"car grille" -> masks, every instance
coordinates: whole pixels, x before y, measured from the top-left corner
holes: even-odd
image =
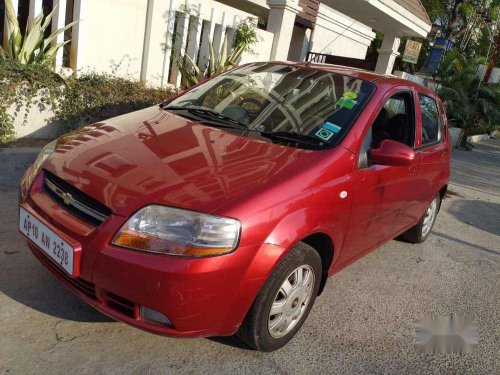
[[[92,225],[97,226],[106,220],[111,214],[111,210],[99,202],[95,200],[56,176],[44,170],[44,181],[43,186],[46,193],[55,201],[67,210]]]
[[[136,319],[136,311],[135,304],[132,302],[111,292],[105,292],[105,304],[110,307],[124,315],[128,316],[129,318]]]

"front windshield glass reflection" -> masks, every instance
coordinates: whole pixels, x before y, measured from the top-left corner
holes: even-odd
[[[198,86],[172,101],[165,109],[183,107],[188,108],[209,109],[246,126],[249,130],[264,133],[300,135],[317,138],[327,146],[334,146],[349,129],[375,90],[375,86],[371,83],[352,77],[329,72],[312,67],[296,66],[277,63],[259,63],[247,65],[219,76]]]

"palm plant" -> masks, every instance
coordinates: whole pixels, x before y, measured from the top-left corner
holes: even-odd
[[[466,140],[474,128],[480,127],[486,125],[490,127],[500,124],[500,83],[494,83],[487,84],[483,82],[479,69],[480,60],[476,59],[467,59],[463,56],[459,54],[454,59],[448,58],[444,59],[439,72],[441,86],[438,93],[445,104],[448,118],[463,129],[462,139],[460,145],[465,146]]]
[[[8,40],[7,49],[5,53],[0,48],[0,58],[9,58],[14,59],[24,65],[37,62],[46,63],[53,63],[56,54],[59,49],[69,42],[69,40],[62,42],[52,46],[52,43],[57,36],[73,26],[77,21],[71,23],[53,32],[45,39],[45,31],[50,24],[52,17],[54,11],[45,17],[42,12],[34,19],[29,28],[27,28],[24,35],[21,32],[17,18],[11,0],[5,0],[7,21],[10,33]]]
[[[220,49],[218,58],[215,57],[215,50],[213,42],[209,40],[209,60],[206,67],[198,66],[188,55],[184,55],[179,63],[179,69],[185,83],[188,87],[197,84],[203,80],[211,77],[233,68],[237,66],[242,54],[247,46],[248,45],[243,44],[233,47],[229,54],[227,52],[227,39],[226,37]]]

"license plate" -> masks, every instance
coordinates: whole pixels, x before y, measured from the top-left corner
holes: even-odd
[[[74,257],[74,248],[52,230],[45,225],[28,211],[21,207],[20,209],[19,222],[19,230],[34,243],[44,252],[65,270],[68,274],[73,275]]]

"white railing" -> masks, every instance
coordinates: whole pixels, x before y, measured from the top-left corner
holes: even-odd
[[[69,59],[69,67],[77,71],[85,71],[90,70],[102,73],[110,73],[147,82],[153,85],[164,85],[170,83],[178,87],[182,79],[176,57],[186,54],[202,67],[206,67],[209,57],[209,41],[213,41],[217,57],[226,35],[230,49],[238,24],[252,15],[238,8],[240,3],[236,1],[230,6],[214,0],[190,0],[186,7],[186,0],[139,0],[123,2],[123,0],[53,0],[53,4],[57,9],[53,17],[52,29],[63,27],[65,23],[75,20],[80,20],[71,30],[71,42],[65,53]],[[242,62],[270,59],[273,34],[264,30],[257,30],[262,42],[255,48],[256,54],[243,54]],[[41,10],[42,0],[29,0],[29,23]],[[56,66],[63,67],[63,49],[58,52]],[[67,8],[73,8],[72,19],[65,17]],[[53,43],[60,43],[64,37],[61,33]],[[12,0],[16,3],[22,0]]]

